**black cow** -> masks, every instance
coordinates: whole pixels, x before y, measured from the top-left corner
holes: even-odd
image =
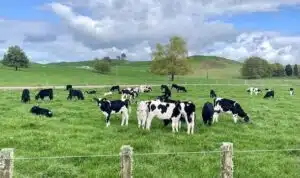
[[[96,94],[96,90],[89,90],[84,92],[88,93],[86,94]]]
[[[232,113],[233,117],[234,123],[236,123],[238,119],[238,116],[244,119],[245,122],[249,122],[250,119],[246,112],[245,113],[239,103],[233,100],[228,99],[224,98],[215,98],[214,101],[214,108],[213,123],[216,122],[218,122],[218,117],[220,113],[226,113],[224,112],[231,113]]]
[[[171,89],[171,91],[174,87],[177,91],[178,92],[180,91],[187,92],[186,88],[182,86],[180,86],[176,84],[172,84]]]
[[[116,90],[119,92],[120,92],[120,88],[117,84],[117,86],[112,86],[110,90],[112,92]]]
[[[70,89],[69,91],[69,95],[68,95],[67,99],[70,100],[74,97],[77,97],[78,100],[84,100],[84,98],[83,94],[81,90]]]
[[[66,84],[66,90],[72,89],[72,85],[68,84],[67,86]]]
[[[207,124],[210,125],[212,124],[212,122],[214,111],[214,107],[212,103],[208,102],[207,102],[203,105],[202,112],[202,116],[203,122],[206,126]]]
[[[130,103],[128,99],[124,100],[126,101],[118,100],[111,100],[113,101],[108,100],[105,98],[92,98],[96,101],[99,108],[105,116],[106,120],[106,126],[107,128],[110,124],[110,120],[111,114],[119,114],[119,112],[122,116],[122,120],[121,125],[122,127],[125,123],[126,127],[128,124],[129,114],[131,111],[129,103],[130,105]]]
[[[170,98],[171,96],[171,90],[167,87],[169,86],[163,85],[161,85],[161,90],[165,90],[163,92],[163,96],[167,98]]]
[[[44,89],[40,90],[38,94],[35,96],[35,100],[38,100],[39,98],[43,100],[44,100],[45,97],[47,97],[51,100],[53,100],[53,89],[49,88],[51,89]]]
[[[264,97],[266,100],[266,98],[270,98],[271,96],[273,99],[275,94],[273,90],[268,90],[270,91],[267,91]]]
[[[22,92],[21,101],[22,102],[26,103],[30,101],[30,93],[28,89],[24,89]]]
[[[216,98],[217,96],[214,90],[212,88],[210,91],[210,98]]]
[[[53,115],[53,114],[50,110],[43,108],[42,108],[38,106],[33,106],[30,111],[32,113],[38,115],[43,115],[47,117],[52,117]]]

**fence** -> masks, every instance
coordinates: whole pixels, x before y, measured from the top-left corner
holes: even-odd
[[[120,156],[120,178],[133,178],[133,155],[139,156],[152,155],[162,155],[185,154],[197,154],[216,153],[220,153],[220,178],[233,178],[233,170],[234,166],[233,159],[233,152],[239,153],[238,152],[242,153],[259,152],[271,152],[294,151],[300,151],[300,149],[289,149],[267,150],[247,150],[233,151],[233,144],[229,142],[223,142],[221,146],[219,151],[211,151],[191,152],[157,153],[139,153],[133,154],[133,148],[129,145],[123,145],[119,155],[101,155],[79,156],[74,156],[52,157],[47,157],[25,158],[14,158],[15,149],[11,148],[7,148],[0,150],[0,178],[12,178],[14,169],[14,160],[42,159],[64,159],[78,157],[103,157]]]

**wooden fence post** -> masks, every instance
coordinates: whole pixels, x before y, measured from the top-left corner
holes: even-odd
[[[220,177],[223,178],[233,178],[233,144],[228,142],[224,142],[221,147],[221,173]]]
[[[122,178],[132,178],[133,176],[132,177],[133,160],[132,155],[133,157],[133,148],[129,145],[124,145],[121,147],[120,160],[120,167],[121,165],[120,176]]]
[[[14,150],[15,149],[11,148],[0,149],[0,178],[12,178],[13,176],[13,162]]]

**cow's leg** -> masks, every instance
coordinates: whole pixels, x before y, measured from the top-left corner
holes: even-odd
[[[237,124],[238,116],[237,114],[233,114],[233,118],[235,124],[236,122]]]
[[[212,123],[218,122],[218,120],[219,114],[216,112],[215,111],[213,115],[213,119]]]
[[[128,126],[128,122],[129,118],[128,110],[124,112],[125,120],[125,125]]]
[[[154,116],[150,115],[149,115],[146,120],[146,129],[149,130],[150,130],[151,123]]]
[[[175,129],[176,125],[175,121],[172,117],[172,132],[175,133]]]
[[[102,113],[105,115],[106,121],[106,127],[109,127],[110,125],[110,114],[105,112]]]

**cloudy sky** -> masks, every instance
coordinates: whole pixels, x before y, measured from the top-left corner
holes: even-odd
[[[150,53],[157,42],[166,43],[171,35],[180,35],[187,41],[190,54],[216,55],[238,60],[242,60],[251,55],[261,56],[272,62],[291,63],[300,63],[300,0],[164,0],[58,0],[54,1],[44,0],[1,0],[0,13],[0,55],[2,55],[10,45],[20,45],[30,57],[32,61],[44,63],[60,61],[72,61],[87,60],[97,57],[109,56],[113,58],[123,52],[127,54],[129,60],[150,60]]]

